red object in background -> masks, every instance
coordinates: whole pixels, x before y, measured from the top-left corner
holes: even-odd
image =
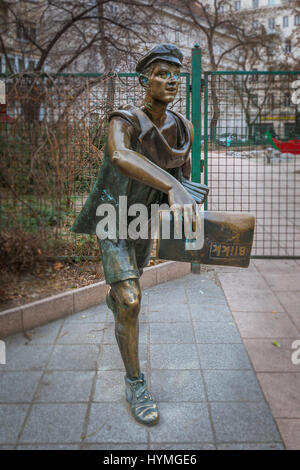
[[[287,141],[281,141],[275,138],[272,139],[278,150],[282,153],[300,154],[300,139],[295,139]]]
[[[11,117],[6,114],[0,114],[0,123],[7,123],[11,124],[12,123],[16,120],[15,119]]]
[[[15,120],[15,119],[6,114],[6,104],[0,104],[0,123],[8,123],[10,124],[14,122]]]
[[[281,141],[273,137],[272,136],[270,132],[268,132],[270,131],[266,132],[266,136],[272,145],[274,149],[278,150],[282,153],[300,154],[300,139],[292,139],[288,141]]]

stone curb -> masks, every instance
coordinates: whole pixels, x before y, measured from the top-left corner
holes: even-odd
[[[83,310],[105,302],[106,295],[108,288],[104,280],[97,283],[43,299],[38,301],[0,312],[0,339],[21,331],[26,331],[49,322]],[[181,277],[191,272],[191,267],[190,263],[169,261],[164,263],[144,269],[140,282],[142,288],[146,288]]]

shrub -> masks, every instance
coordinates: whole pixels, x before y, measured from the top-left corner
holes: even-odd
[[[40,233],[36,234],[25,232],[19,228],[12,231],[8,230],[2,230],[0,234],[0,266],[13,272],[20,272],[33,269],[42,257],[42,251],[43,241]]]

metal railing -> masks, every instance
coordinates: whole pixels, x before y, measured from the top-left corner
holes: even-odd
[[[296,80],[300,78],[300,72],[269,72],[263,71],[245,72],[241,71],[223,72],[204,73],[203,123],[204,131],[203,137],[205,166],[204,180],[210,188],[210,193],[206,208],[210,210],[250,212],[256,216],[256,226],[253,251],[253,257],[295,258],[300,256],[300,188],[299,184],[300,172],[300,108],[295,91]]]
[[[100,168],[107,136],[107,118],[110,111],[128,103],[138,106],[142,103],[143,92],[135,73],[97,74],[74,74],[40,75],[25,73],[0,78],[6,82],[7,102],[7,110],[6,115],[1,114],[0,127],[1,178],[0,183],[0,230],[24,233],[24,237],[29,234],[37,234],[44,239],[44,254],[51,256],[92,256],[98,253],[96,237],[76,235],[68,231],[76,216],[81,209],[92,187]],[[190,119],[190,75],[182,72],[179,92],[172,107]]]

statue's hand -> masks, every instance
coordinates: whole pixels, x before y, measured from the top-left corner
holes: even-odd
[[[192,208],[192,228],[194,232],[196,231],[197,209],[197,204],[194,199],[178,181],[178,184],[170,189],[168,193],[169,204],[172,210],[177,211],[177,213],[181,213],[183,216],[184,205],[190,205]],[[175,225],[181,223],[180,218],[176,217],[174,221]]]

